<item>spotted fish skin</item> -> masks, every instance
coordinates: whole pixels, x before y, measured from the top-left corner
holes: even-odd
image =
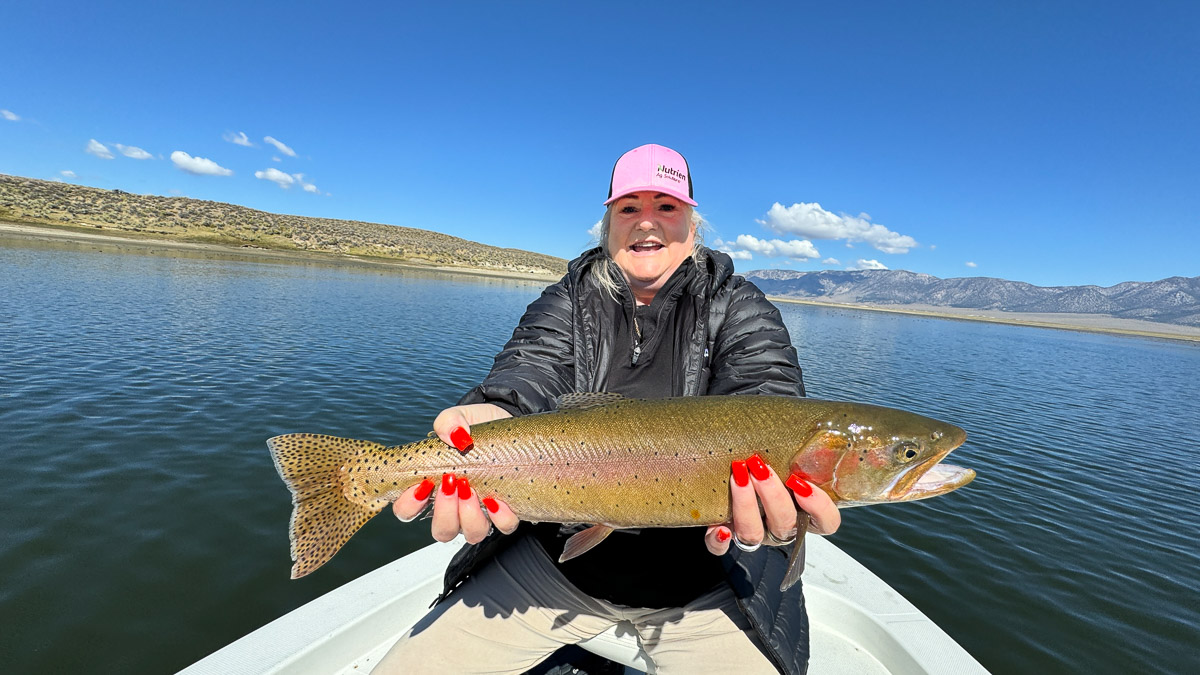
[[[291,529],[293,579],[309,574],[327,561],[364,523],[413,485],[451,472],[468,478],[479,496],[504,500],[522,520],[598,524],[613,528],[697,526],[730,521],[729,464],[757,453],[782,477],[799,470],[844,506],[924,498],[960,487],[975,475],[963,469],[935,489],[914,490],[917,480],[966,438],[962,429],[920,415],[871,405],[774,396],[716,396],[645,400],[583,394],[565,398],[555,412],[504,419],[472,426],[473,448],[465,455],[434,438],[392,448],[366,441],[311,434],[287,434],[267,441],[279,472],[294,496]]]

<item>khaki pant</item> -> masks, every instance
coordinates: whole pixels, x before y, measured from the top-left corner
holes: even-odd
[[[732,591],[724,586],[681,608],[654,609],[624,607],[585,595],[564,578],[534,539],[525,537],[498,556],[422,619],[386,654],[372,673],[376,675],[430,673],[523,673],[564,645],[578,643],[619,624],[636,632],[641,646],[654,663],[653,672],[668,675],[680,673],[773,673],[777,671],[760,649],[746,619],[737,608]]]

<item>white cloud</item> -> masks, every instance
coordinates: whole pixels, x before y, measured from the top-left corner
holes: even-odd
[[[256,171],[254,175],[257,179],[268,180],[274,182],[284,189],[288,188],[295,183],[295,179],[290,175],[274,168],[269,168],[264,171]]]
[[[70,170],[64,170],[60,171],[60,175],[66,178],[75,178],[76,174]]]
[[[296,157],[296,152],[280,141],[270,136],[267,136],[262,140],[275,146],[279,151],[285,155],[292,157]]]
[[[140,148],[135,146],[126,146],[115,142],[115,147],[125,156],[130,158],[142,160],[154,158],[151,154]]]
[[[753,259],[752,254],[748,251],[737,250],[736,244],[724,241],[718,238],[707,245],[714,250],[721,251],[729,255],[732,259],[739,260],[749,260]],[[600,222],[593,229],[599,230]]]
[[[822,264],[831,265],[840,265],[841,263],[837,258],[830,257],[821,261]]]
[[[16,122],[22,119],[16,114],[6,109],[0,109],[0,116],[9,121]]]
[[[278,156],[273,156],[271,159],[276,162],[280,162],[282,161],[281,158],[277,157]]]
[[[232,175],[233,171],[222,167],[210,159],[199,157],[192,157],[188,153],[178,150],[171,153],[170,159],[177,167],[186,172],[198,175],[208,175],[227,176]]]
[[[231,132],[226,132],[222,137],[224,141],[247,147],[254,147],[252,143],[244,132],[239,132],[235,134]]]
[[[818,239],[862,241],[885,253],[894,254],[906,253],[919,244],[912,237],[894,232],[879,224],[871,223],[869,214],[861,213],[857,216],[838,215],[825,210],[817,203],[796,203],[786,208],[776,201],[767,214],[765,220],[758,220],[764,227],[781,234],[793,234]]]
[[[274,182],[282,188],[287,189],[294,185],[300,185],[302,189],[306,192],[314,194],[320,194],[319,188],[310,182],[306,181],[303,173],[288,174],[272,167],[264,170],[255,172],[255,177],[262,180],[266,180]]]
[[[738,236],[732,245],[742,250],[759,253],[769,257],[784,257],[796,260],[805,261],[819,257],[819,253],[813,244],[807,240],[798,240],[784,241],[779,239],[765,240],[744,234]]]
[[[859,259],[853,266],[846,268],[850,270],[885,270],[889,269],[887,266],[876,260],[872,259]]]
[[[602,243],[600,239],[603,222],[603,220],[599,220],[588,230],[588,234],[592,242]]]
[[[114,159],[114,156],[108,148],[103,144],[94,139],[90,139],[88,144],[85,149],[86,153],[91,154],[102,159]]]
[[[313,184],[304,180],[304,174],[300,173],[292,174],[297,183],[301,185],[304,191],[315,194],[319,194],[319,189]]]
[[[978,265],[975,262],[969,261],[965,263],[966,266],[970,268],[977,268]]]

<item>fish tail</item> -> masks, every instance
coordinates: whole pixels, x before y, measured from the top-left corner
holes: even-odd
[[[333,557],[355,532],[389,503],[387,499],[374,499],[359,503],[347,499],[344,490],[343,468],[355,457],[365,452],[383,450],[384,446],[372,442],[312,434],[290,434],[271,438],[267,442],[278,472],[292,494],[294,507],[289,528],[291,557],[294,562],[290,578],[296,579],[311,573]]]

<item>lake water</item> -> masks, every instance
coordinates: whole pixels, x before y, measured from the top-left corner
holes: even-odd
[[[288,580],[289,496],[274,470],[263,440],[279,433],[310,431],[397,443],[424,437],[433,416],[477,382],[542,284],[312,265],[197,260],[165,253],[115,254],[87,245],[35,245],[2,240],[0,247],[0,512],[0,661],[5,672],[163,673],[176,670],[323,593],[430,542],[427,526],[377,517],[319,572],[297,581]],[[953,422],[969,430],[969,439],[951,461],[978,469],[980,477],[964,490],[926,502],[849,510],[834,541],[903,593],[994,672],[1196,672],[1200,667],[1200,348],[1192,344],[783,304],[811,396],[893,405]]]

